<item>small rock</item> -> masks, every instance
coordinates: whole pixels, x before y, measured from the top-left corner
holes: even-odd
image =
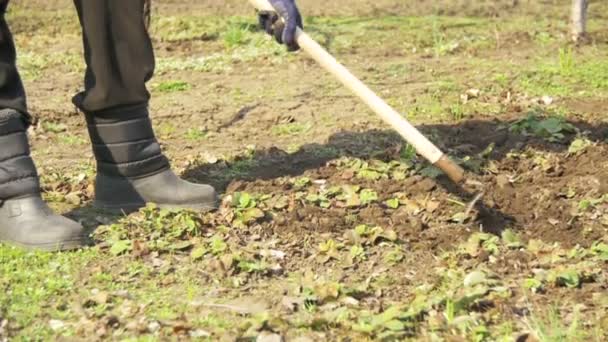
[[[106,292],[101,291],[96,293],[90,298],[92,299],[90,300],[99,305],[108,303],[109,299],[109,294]]]
[[[274,333],[265,332],[261,332],[256,339],[256,342],[283,342],[284,340],[282,336]]]
[[[120,298],[127,299],[131,299],[131,296],[127,290],[119,290],[115,292],[114,291],[113,295]]]
[[[208,164],[214,164],[218,163],[219,159],[218,157],[214,155],[207,152],[206,152],[201,155],[201,159],[207,163]]]
[[[129,331],[138,331],[140,330],[140,326],[138,322],[136,321],[130,321],[125,325],[125,329]]]
[[[271,250],[262,250],[260,253],[261,256],[266,257],[270,257],[275,259],[282,260],[284,259],[286,255],[285,252],[283,252],[278,250],[274,250],[270,249]]]
[[[286,309],[289,312],[297,312],[298,310],[300,305],[303,304],[303,300],[297,298],[284,296],[281,302],[282,307]]]
[[[428,201],[426,204],[426,208],[428,212],[432,213],[436,211],[439,207],[440,206],[440,202],[436,201]]]
[[[352,307],[356,307],[359,306],[359,301],[356,299],[352,297],[348,296],[341,299],[341,301],[344,305]]]
[[[64,328],[65,327],[65,323],[63,321],[59,320],[50,320],[49,323],[50,328],[54,331],[57,331]]]
[[[547,105],[547,106],[552,104],[554,102],[554,98],[550,96],[544,95],[546,96],[542,96],[540,100],[541,104]]]
[[[312,338],[304,336],[300,336],[302,337],[298,337],[290,341],[295,342],[314,342],[314,340]]]
[[[81,203],[80,192],[73,192],[71,193],[70,193],[65,196],[65,200],[71,204],[76,205],[80,205]]]
[[[155,321],[153,321],[149,323],[147,327],[149,332],[154,333],[155,333],[160,330],[161,326],[159,322]]]
[[[466,95],[470,98],[475,98],[479,97],[479,96],[481,92],[480,90],[475,88],[472,88],[466,91]]]
[[[509,186],[511,186],[511,183],[509,179],[510,178],[505,175],[498,175],[496,178],[496,182],[498,186],[500,189],[504,189]]]
[[[433,180],[426,178],[420,182],[415,185],[416,189],[422,192],[427,193],[425,192],[430,192],[436,188],[437,185]]]
[[[152,258],[152,266],[156,268],[160,268],[164,266],[165,264],[165,263],[162,259],[158,258],[154,257],[156,258]]]
[[[197,329],[189,332],[190,337],[195,338],[210,337],[211,335],[210,333],[201,329]]]

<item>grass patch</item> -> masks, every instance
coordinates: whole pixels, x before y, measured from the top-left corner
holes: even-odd
[[[292,123],[288,123],[275,125],[271,130],[272,134],[279,136],[284,136],[297,135],[309,132],[312,128],[312,123],[304,123],[294,122]]]
[[[521,88],[532,96],[542,96],[544,95],[573,97],[580,96],[592,96],[608,90],[608,63],[607,59],[594,57],[587,58],[581,55],[577,55],[568,49],[561,49],[557,51],[557,57],[549,62],[542,61],[533,69],[523,73],[518,83]]]
[[[4,316],[8,320],[9,328],[15,328],[21,331],[22,336],[28,336],[43,340],[49,338],[53,333],[49,325],[49,319],[65,320],[74,318],[74,315],[66,301],[78,292],[77,283],[79,278],[79,274],[88,263],[96,258],[97,254],[94,250],[88,250],[63,254],[37,253],[28,253],[12,247],[0,245],[0,286],[3,290],[0,296],[0,316]]]
[[[154,89],[159,92],[164,93],[180,92],[185,91],[191,89],[192,85],[190,83],[183,81],[164,81],[154,86]]]

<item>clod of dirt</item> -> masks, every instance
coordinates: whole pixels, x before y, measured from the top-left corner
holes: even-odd
[[[510,178],[505,175],[498,175],[496,178],[496,183],[501,190],[505,190],[507,187],[511,187],[511,183],[509,179]]]

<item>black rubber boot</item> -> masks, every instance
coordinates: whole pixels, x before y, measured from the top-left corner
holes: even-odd
[[[187,209],[207,211],[217,208],[217,195],[212,186],[195,184],[182,180],[171,171],[168,160],[162,153],[154,134],[147,107],[142,105],[86,114],[88,128],[97,162],[97,172],[94,207],[115,212],[133,212],[152,202],[162,208],[177,209]]]
[[[50,251],[66,250],[80,247],[86,244],[88,240],[86,232],[81,225],[64,217],[54,214],[42,199],[40,194],[38,177],[36,169],[30,154],[26,131],[27,126],[21,114],[13,110],[0,110],[0,242],[7,243],[30,249]]]

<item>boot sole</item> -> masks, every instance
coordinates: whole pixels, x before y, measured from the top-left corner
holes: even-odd
[[[108,204],[98,201],[93,201],[93,207],[100,210],[113,214],[117,215],[124,214],[128,214],[136,212],[145,207],[146,207],[147,203],[127,204],[120,205],[112,204]],[[204,204],[186,204],[182,205],[160,204],[156,204],[157,207],[161,209],[172,210],[190,210],[197,211],[205,213],[210,212],[217,209],[217,203],[209,204],[202,203]]]
[[[90,239],[85,238],[70,240],[56,243],[36,244],[28,244],[10,240],[0,240],[1,243],[31,251],[54,252],[67,251],[74,250],[89,246]]]

